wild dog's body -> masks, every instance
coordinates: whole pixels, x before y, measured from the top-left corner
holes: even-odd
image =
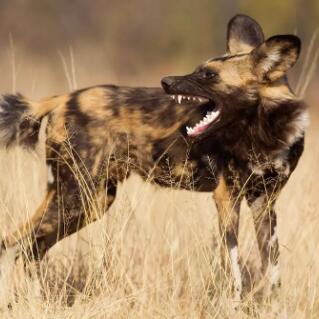
[[[234,275],[235,299],[239,298],[242,291],[242,282],[238,260],[237,244],[240,202],[245,196],[253,211],[264,272],[269,266],[272,272],[270,286],[278,284],[278,245],[274,204],[279,193],[294,169],[303,150],[304,131],[306,123],[306,112],[304,104],[294,96],[283,77],[286,71],[294,62],[285,67],[272,57],[277,66],[273,69],[267,59],[267,69],[261,70],[268,48],[276,45],[278,57],[280,46],[273,38],[264,43],[258,28],[253,24],[255,34],[246,34],[248,39],[237,39],[238,35],[251,32],[245,23],[256,23],[240,15],[230,23],[228,39],[229,51],[228,56],[208,61],[189,76],[165,78],[162,85],[168,94],[188,94],[184,99],[180,96],[173,99],[160,89],[124,88],[113,86],[100,86],[77,91],[69,95],[55,97],[35,103],[18,96],[5,96],[1,104],[0,123],[1,139],[5,144],[18,143],[32,148],[37,142],[42,117],[48,116],[46,132],[46,155],[49,173],[47,197],[33,219],[17,232],[3,241],[3,247],[12,246],[27,235],[33,238],[32,254],[35,259],[41,259],[49,248],[59,240],[83,227],[86,223],[97,218],[93,213],[97,207],[104,212],[115,199],[117,185],[134,170],[145,179],[162,186],[206,192],[213,192],[219,213],[220,229],[223,240],[223,264]],[[198,138],[189,137],[187,133],[198,131],[198,127],[192,130],[186,129],[185,124],[201,118],[203,109],[214,105],[222,109],[215,111],[211,126]],[[294,56],[292,38],[288,39],[292,49],[285,47],[286,53]],[[242,50],[244,46],[246,51],[232,52],[234,48]],[[239,20],[239,34],[235,27]],[[211,77],[210,71],[219,75]]]

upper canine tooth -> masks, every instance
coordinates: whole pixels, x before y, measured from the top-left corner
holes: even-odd
[[[180,95],[178,95],[178,103],[180,104],[182,100],[182,96]]]

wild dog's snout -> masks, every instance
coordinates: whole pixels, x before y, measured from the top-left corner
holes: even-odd
[[[161,84],[164,90],[168,93],[169,89],[173,86],[174,83],[176,83],[176,77],[172,76],[166,76],[168,77],[164,77],[161,81]]]
[[[190,81],[190,76],[188,75],[184,75],[186,76],[169,76],[165,77],[161,80],[161,84],[165,92],[169,94],[186,94],[201,95],[196,93],[198,93],[199,92],[195,92],[194,84]]]

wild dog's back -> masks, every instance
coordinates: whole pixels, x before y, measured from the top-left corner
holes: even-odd
[[[159,88],[138,88],[120,87],[112,85],[102,85],[79,90],[69,94],[44,99],[37,102],[31,101],[20,95],[5,95],[1,103],[2,111],[0,115],[0,130],[2,143],[8,146],[15,144],[31,149],[37,145],[42,119],[47,116],[48,122],[46,133],[47,159],[61,162],[61,158],[68,163],[68,166],[84,166],[84,170],[92,176],[100,175],[102,163],[105,158],[112,158],[115,172],[127,171],[128,162],[138,170],[142,167],[146,177],[149,171],[157,164],[153,154],[158,154],[160,150],[155,150],[157,142],[174,135],[181,136],[178,132],[179,127],[188,120],[189,116],[196,108],[198,102],[178,103]],[[112,166],[107,168],[112,171]]]
[[[59,142],[65,141],[67,135],[75,132],[67,132],[74,125],[80,125],[84,129],[92,128],[91,136],[102,136],[98,130],[104,130],[113,134],[128,134],[132,137],[140,138],[144,136],[154,139],[161,139],[171,134],[188,118],[190,112],[195,111],[192,107],[187,108],[175,102],[159,88],[138,88],[120,87],[112,85],[104,85],[79,90],[69,94],[47,98],[37,101],[32,101],[19,94],[13,95],[4,95],[0,103],[0,121],[1,141],[6,147],[16,143],[26,146],[31,146],[37,142],[36,137],[40,123],[45,116],[49,115],[48,139],[53,139]],[[26,138],[33,136],[32,141]]]

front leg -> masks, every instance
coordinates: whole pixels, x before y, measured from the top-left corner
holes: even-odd
[[[237,188],[234,184],[233,180],[227,181],[223,175],[220,176],[218,185],[214,192],[214,198],[217,207],[219,220],[219,228],[222,241],[221,242],[221,256],[222,266],[226,274],[232,277],[233,283],[234,294],[233,298],[235,302],[239,302],[241,300],[242,288],[242,276],[239,262],[238,249],[238,239],[239,219],[239,215],[241,199]]]
[[[267,283],[264,290],[266,297],[270,296],[272,292],[280,286],[279,256],[279,249],[277,225],[277,216],[274,208],[275,202],[275,198],[268,197],[266,193],[261,193],[257,196],[252,193],[248,193],[247,200],[248,204],[252,210],[258,244],[262,265],[262,272],[267,280]]]

